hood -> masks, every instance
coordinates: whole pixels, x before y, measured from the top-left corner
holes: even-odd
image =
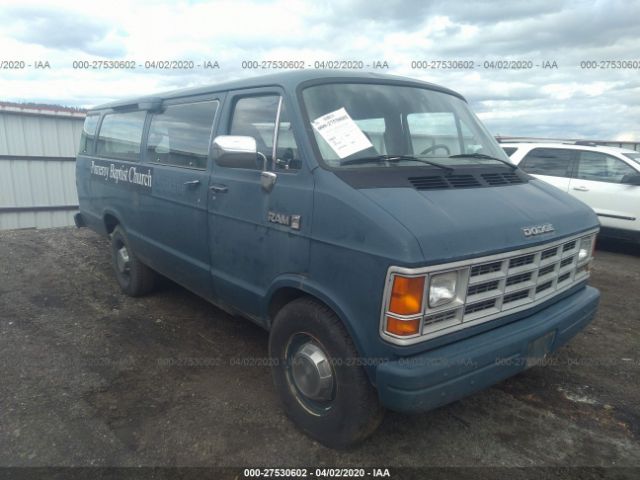
[[[528,183],[486,188],[449,189],[420,191],[413,188],[383,188],[361,189],[361,193],[388,212],[414,234],[421,248],[427,265],[487,255],[538,245],[598,227],[598,219],[589,207],[564,192],[539,180],[531,179]],[[553,225],[555,231],[525,238],[523,228],[549,223]]]

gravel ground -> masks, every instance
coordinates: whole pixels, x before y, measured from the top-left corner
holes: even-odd
[[[120,293],[110,268],[108,241],[86,229],[0,231],[0,465],[5,466],[349,466],[549,466],[640,467],[640,295],[640,248],[600,241],[591,282],[603,292],[599,315],[589,327],[550,359],[549,365],[531,369],[492,388],[445,407],[413,417],[389,412],[379,430],[365,444],[346,452],[329,450],[300,433],[284,416],[274,392],[268,367],[248,365],[242,359],[267,357],[267,333],[247,321],[227,314],[166,280],[157,293],[135,300]]]

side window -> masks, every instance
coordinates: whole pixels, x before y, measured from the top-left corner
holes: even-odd
[[[262,154],[267,158],[269,165],[273,165],[274,170],[296,170],[300,168],[299,150],[294,138],[292,127],[286,107],[283,102],[278,129],[278,143],[276,151],[276,159],[273,163],[273,144],[274,130],[278,104],[280,97],[275,95],[240,98],[236,103],[233,111],[229,134],[234,135],[249,136],[255,138],[258,152]]]
[[[145,120],[146,112],[142,111],[136,111],[134,112],[109,114],[105,115],[101,125],[97,141],[97,148],[96,152],[98,155],[126,160],[138,160],[140,152],[141,139]]]
[[[212,125],[218,105],[218,101],[209,101],[194,103],[167,106],[163,112],[152,116],[147,146],[147,160],[151,162],[189,168],[206,169]]]
[[[80,140],[79,153],[88,154],[93,153],[93,149],[95,137],[96,130],[99,118],[99,115],[93,114],[95,115],[88,115],[85,119],[84,125]]]
[[[581,151],[580,153],[576,178],[587,180],[615,183],[621,183],[622,179],[625,175],[635,173],[634,169],[619,159],[602,153],[587,151]]]
[[[572,155],[572,150],[568,149],[534,148],[523,159],[520,164],[520,168],[528,173],[533,174],[562,177],[569,177],[569,171]]]

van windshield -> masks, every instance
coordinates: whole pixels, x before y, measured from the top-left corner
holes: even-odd
[[[331,168],[412,167],[421,166],[440,167],[449,170],[457,166],[473,164],[495,164],[508,161],[508,157],[471,111],[463,100],[453,95],[425,88],[383,84],[353,83],[332,83],[308,87],[302,92],[303,99],[319,152],[325,164]]]

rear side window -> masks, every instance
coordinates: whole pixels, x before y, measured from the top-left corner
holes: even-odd
[[[572,151],[568,149],[535,148],[524,157],[519,166],[528,173],[533,174],[562,177],[570,177],[570,168],[572,156]]]
[[[146,115],[145,111],[134,111],[136,112],[108,114],[103,119],[98,136],[96,153],[101,156],[126,160],[139,160],[141,139]]]
[[[88,115],[85,119],[81,136],[79,149],[79,153],[84,154],[89,154],[93,153],[94,142],[96,130],[99,118],[99,115]]]
[[[206,169],[211,133],[213,122],[218,105],[218,101],[208,101],[195,103],[168,106],[162,113],[153,115],[147,145],[147,160],[156,163],[189,168]]]
[[[624,176],[630,174],[634,174],[635,170],[620,159],[601,153],[581,150],[576,174],[576,178],[587,180],[615,183],[621,183]]]

